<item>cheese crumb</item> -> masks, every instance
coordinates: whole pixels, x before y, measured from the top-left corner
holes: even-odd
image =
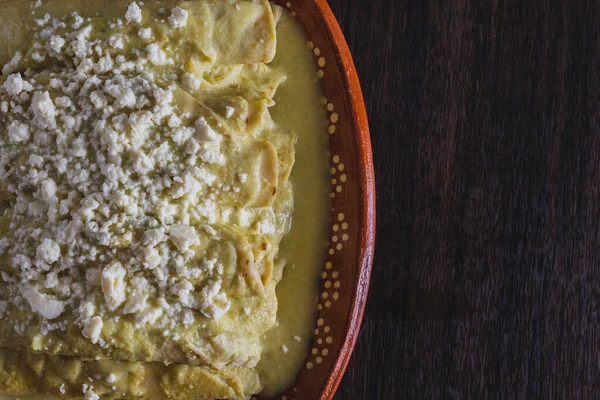
[[[16,143],[25,142],[29,140],[30,136],[29,127],[23,123],[15,120],[10,122],[8,126],[8,135],[10,142],[16,144]]]
[[[135,3],[137,2],[132,2],[128,7],[128,8],[125,15],[125,19],[130,23],[134,22],[139,24],[142,20],[142,13],[140,7]]]
[[[179,7],[172,8],[171,14],[168,19],[169,25],[173,28],[180,28],[184,27],[187,23],[188,17],[188,11],[185,10]]]
[[[221,292],[221,280],[212,280],[201,290],[200,311],[206,316],[215,320],[218,320],[227,313],[231,305],[231,303],[224,292]]]
[[[101,286],[109,310],[113,311],[121,305],[126,300],[126,283],[125,281],[126,271],[120,262],[116,261],[103,269],[101,277]]]
[[[124,308],[122,313],[127,314],[138,313],[142,311],[146,308],[146,304],[148,296],[147,294],[139,293],[134,293],[129,299]]]
[[[2,74],[5,75],[11,74],[13,72],[18,68],[20,61],[21,61],[23,56],[21,52],[16,52],[12,59],[8,63],[3,66],[2,70]]]
[[[221,136],[211,128],[204,117],[200,117],[195,121],[196,133],[195,137],[198,141],[203,142],[213,142],[221,140]]]
[[[166,54],[156,43],[152,43],[145,48],[148,53],[148,59],[152,64],[159,65],[164,65],[168,62]]]
[[[36,254],[38,259],[45,261],[47,263],[51,264],[55,262],[59,259],[60,255],[60,245],[51,239],[46,238],[42,240],[41,245],[38,245]]]
[[[88,387],[86,391],[84,388],[84,400],[99,400],[100,398],[100,396],[92,390],[91,386],[89,389]]]
[[[3,85],[4,89],[6,90],[9,95],[14,96],[20,94],[23,89],[23,81],[22,77],[20,73],[16,73],[8,76],[6,80]]]
[[[102,91],[98,90],[96,90],[90,94],[90,100],[94,106],[95,108],[100,110],[104,108],[108,103],[107,104],[107,99],[105,95]]]
[[[41,182],[41,192],[42,198],[46,204],[51,205],[56,204],[57,200],[56,194],[57,188],[56,184],[54,180],[49,178]],[[55,250],[58,250],[58,255],[60,255],[60,247],[54,241],[53,243],[57,246],[52,248]]]
[[[84,323],[84,328],[81,334],[88,339],[94,344],[98,342],[103,325],[103,321],[100,317],[96,316]]]
[[[61,315],[64,310],[64,303],[40,292],[35,287],[30,287],[23,291],[23,296],[29,303],[33,312],[40,314],[43,318],[50,319],[54,319]]]
[[[115,35],[110,37],[109,42],[110,46],[116,49],[123,49],[124,47],[123,35]]]
[[[148,246],[144,248],[143,252],[144,256],[144,266],[147,268],[151,270],[156,268],[160,263],[162,258],[160,254],[157,249]]]
[[[152,33],[152,29],[148,27],[149,28],[141,28],[138,33],[138,36],[143,39],[147,39],[151,38]]]
[[[60,53],[62,49],[66,42],[65,39],[60,36],[56,35],[53,35],[50,39],[48,43],[48,50],[56,54]]]
[[[33,94],[31,106],[34,116],[34,121],[39,127],[44,128],[53,128],[56,124],[55,122],[56,110],[48,91],[41,92],[39,91]]]
[[[182,78],[182,80],[183,84],[187,86],[189,88],[193,90],[197,90],[200,86],[202,81],[194,74],[189,72],[185,72]]]
[[[195,230],[193,227],[184,225],[173,225],[170,230],[169,237],[172,243],[176,246],[179,251],[183,252],[188,251],[191,246],[197,246],[200,242]]]

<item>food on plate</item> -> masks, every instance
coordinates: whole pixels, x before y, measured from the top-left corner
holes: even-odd
[[[126,1],[55,0],[33,3],[9,0],[4,3],[6,22],[0,41],[0,58],[3,62],[0,93],[0,287],[0,389],[0,393],[79,396],[90,398],[241,398],[261,391],[265,382],[290,379],[271,378],[260,358],[273,352],[266,339],[286,312],[303,315],[310,331],[315,285],[304,283],[307,308],[278,310],[278,289],[285,266],[307,261],[306,255],[295,260],[293,250],[280,251],[281,240],[290,230],[294,211],[293,168],[296,157],[296,140],[325,126],[319,108],[283,110],[310,97],[317,103],[318,84],[296,98],[283,94],[277,106],[278,88],[297,75],[290,62],[278,62],[275,48],[298,48],[299,31],[294,31],[295,45],[276,40],[279,19],[289,25],[291,16],[263,0]],[[313,166],[298,174],[299,188],[308,175],[326,167],[322,140],[299,139],[320,146]],[[326,207],[324,190],[299,203],[320,205],[313,215],[321,218]],[[286,371],[296,371],[306,344],[297,347]],[[323,232],[322,223],[307,230],[292,229],[291,238]],[[310,53],[306,50],[302,78],[309,76]],[[300,114],[309,122],[290,125],[291,114]],[[302,275],[313,280],[317,267],[309,266]],[[309,252],[313,260],[322,248],[318,243]]]

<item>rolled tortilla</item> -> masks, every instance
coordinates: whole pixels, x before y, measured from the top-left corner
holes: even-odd
[[[207,366],[217,369],[233,366],[253,367],[259,359],[261,353],[260,336],[275,324],[276,308],[275,281],[262,283],[259,271],[265,268],[254,260],[254,250],[248,239],[252,234],[246,229],[235,229],[223,226],[196,226],[198,242],[194,247],[199,257],[190,264],[189,268],[202,267],[206,261],[217,260],[222,271],[219,285],[228,295],[225,311],[218,319],[210,316],[221,311],[212,307],[222,307],[217,303],[209,303],[203,306],[201,293],[214,287],[214,282],[201,272],[188,281],[196,288],[189,294],[193,321],[187,325],[175,326],[178,336],[164,335],[166,328],[152,324],[138,325],[140,314],[109,313],[104,318],[102,332],[99,338],[106,345],[94,344],[82,336],[80,325],[75,322],[69,308],[52,322],[64,324],[66,331],[54,330],[44,334],[42,321],[37,320],[33,313],[20,313],[9,302],[3,325],[0,323],[0,347],[14,348],[39,354],[65,355],[129,361],[156,361]],[[39,323],[30,323],[22,336],[16,333],[15,327],[24,323],[30,318]],[[98,304],[102,303],[102,295],[100,291],[88,297],[86,301]],[[11,290],[0,292],[0,302],[17,294]],[[277,248],[273,246],[269,253],[274,253]],[[157,300],[150,298],[149,302],[153,304]],[[80,274],[85,277],[85,270]]]
[[[84,361],[78,358],[62,356],[35,355],[8,349],[0,349],[0,395],[24,396],[36,395],[46,398],[80,399],[83,394],[82,387],[90,388],[103,399],[187,399],[206,400],[218,398],[241,399],[261,391],[261,386],[257,372],[253,369],[241,368],[229,368],[217,371],[208,368],[179,365],[166,366],[160,363],[128,363],[113,361]]]
[[[266,0],[193,0],[185,1],[167,0],[159,2],[149,2],[142,7],[143,18],[141,23],[127,23],[124,17],[131,0],[43,0],[41,7],[33,8],[35,1],[7,0],[0,0],[3,14],[3,23],[0,29],[0,66],[8,64],[18,52],[23,56],[19,70],[36,64],[27,55],[35,51],[32,40],[33,34],[44,29],[36,24],[36,19],[42,19],[47,12],[58,18],[65,17],[69,28],[74,20],[72,13],[76,12],[83,17],[92,19],[92,24],[100,23],[103,28],[92,31],[91,40],[117,34],[128,34],[133,39],[125,43],[125,47],[151,43],[167,46],[166,51],[174,60],[176,66],[207,64],[231,65],[269,62],[274,58],[276,47],[275,18],[270,3]],[[172,29],[167,22],[171,8],[177,6],[187,10],[189,14],[186,26],[178,29]],[[152,28],[151,41],[144,42],[137,34],[141,27]],[[121,19],[123,25],[110,27],[107,21]],[[90,23],[85,21],[82,27]]]

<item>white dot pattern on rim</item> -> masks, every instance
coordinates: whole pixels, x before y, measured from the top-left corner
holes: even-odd
[[[351,239],[348,232],[349,226],[344,213],[336,212],[332,207],[333,219],[328,256],[324,264],[324,269],[321,276],[323,282],[322,291],[318,297],[317,309],[320,313],[325,309],[330,309],[340,297],[341,283],[339,279],[340,273],[334,266],[334,262],[331,257],[347,248],[352,248],[347,245]],[[313,370],[332,354],[336,353],[331,347],[334,342],[334,333],[331,326],[326,323],[325,317],[320,316],[315,327],[313,345],[309,352],[305,365],[307,371]],[[331,188],[328,194],[332,200],[344,193],[344,186],[351,179],[350,174],[340,155],[334,154],[331,158],[331,166],[329,171],[331,176]],[[334,136],[338,131],[337,123],[340,119],[340,114],[336,111],[334,103],[324,97],[320,99],[328,114],[328,123],[327,131],[333,140]],[[315,55],[315,63],[317,67],[317,79],[325,77],[325,69],[328,64],[322,50],[311,41],[307,41],[307,48]],[[297,393],[299,387],[294,387],[279,399],[283,400],[296,400],[294,396],[290,396],[290,392]],[[293,2],[287,2],[286,7],[293,10]],[[291,11],[291,15],[295,17],[295,12]]]

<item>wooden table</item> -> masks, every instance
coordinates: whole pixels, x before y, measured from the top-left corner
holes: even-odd
[[[367,101],[377,174],[378,215],[377,246],[370,297],[358,345],[336,399],[442,399],[451,398],[496,399],[594,399],[600,397],[600,173],[600,1],[449,0],[330,0],[352,49]]]

